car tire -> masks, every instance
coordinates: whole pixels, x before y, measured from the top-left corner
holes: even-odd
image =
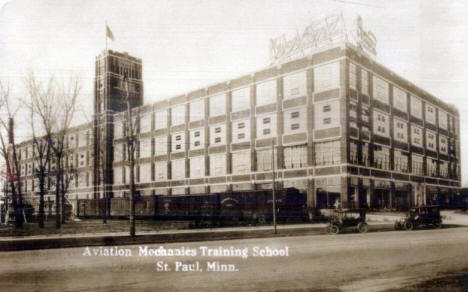
[[[442,228],[442,222],[434,222],[433,225],[434,228],[438,229]]]
[[[368,224],[366,223],[359,223],[357,227],[358,231],[361,233],[366,233],[368,230]]]
[[[332,224],[334,225],[329,226],[329,233],[332,234],[338,234],[340,233],[340,229],[339,226]]]
[[[405,222],[404,225],[404,229],[408,231],[413,230],[414,226],[412,222]]]

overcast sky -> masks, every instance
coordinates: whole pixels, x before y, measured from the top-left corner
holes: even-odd
[[[467,169],[468,159],[468,82],[468,1],[397,0],[393,1],[358,0],[342,1],[337,0],[239,1],[200,1],[192,0],[180,1],[134,0],[130,1],[106,0],[56,0],[20,0],[8,1],[0,0],[3,7],[0,13],[0,80],[11,83],[17,95],[22,96],[21,80],[27,70],[32,70],[41,75],[53,74],[64,77],[78,73],[83,81],[82,105],[84,109],[91,110],[94,67],[94,58],[105,48],[105,20],[115,35],[115,42],[109,42],[109,48],[127,52],[143,60],[144,97],[146,103],[173,96],[266,67],[269,63],[269,39],[284,34],[293,34],[297,30],[302,31],[311,21],[331,13],[343,13],[349,25],[357,13],[362,16],[364,25],[377,36],[377,61],[445,101],[457,105],[460,111],[461,121],[463,169]],[[463,182],[468,186],[468,176],[464,174]]]

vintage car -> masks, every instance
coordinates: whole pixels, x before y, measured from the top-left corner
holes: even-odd
[[[435,228],[442,228],[442,220],[440,214],[440,207],[436,205],[431,206],[422,206],[413,208],[408,212],[407,216],[396,221],[394,226],[396,231],[401,229],[408,230],[412,230],[420,226],[431,226]]]
[[[340,210],[338,209],[333,212],[329,218],[329,222],[327,226],[327,232],[331,234],[337,234],[346,229],[352,228],[360,232],[360,233],[364,233],[368,231],[368,226],[366,222],[366,209],[348,210]]]

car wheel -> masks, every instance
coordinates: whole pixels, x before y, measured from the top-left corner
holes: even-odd
[[[357,227],[358,231],[361,233],[366,233],[368,230],[368,224],[366,223],[359,223]]]
[[[414,226],[412,222],[405,222],[404,225],[404,229],[407,230],[413,230]]]
[[[442,227],[442,222],[434,222],[433,224],[434,228],[439,229]]]
[[[340,228],[336,225],[331,225],[329,228],[330,235],[331,234],[339,234],[340,232]]]

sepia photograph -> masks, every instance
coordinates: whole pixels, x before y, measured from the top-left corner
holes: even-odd
[[[123,291],[300,292],[468,292],[468,107],[468,0],[0,0],[0,291],[97,292]]]

